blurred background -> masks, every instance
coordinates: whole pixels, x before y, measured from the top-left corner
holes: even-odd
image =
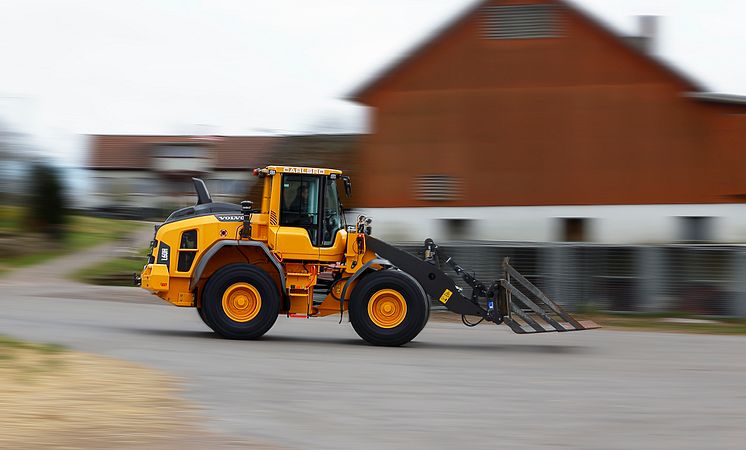
[[[499,278],[500,259],[510,255],[514,265],[547,292],[576,310],[658,313],[674,311],[711,316],[746,316],[746,140],[746,31],[739,22],[746,9],[739,1],[506,0],[502,1],[442,0],[393,0],[298,2],[289,0],[269,2],[43,2],[1,2],[0,11],[0,253],[4,270],[120,237],[134,221],[162,221],[173,209],[195,202],[190,177],[202,177],[217,201],[237,201],[257,195],[250,169],[272,163],[340,168],[353,177],[353,195],[344,206],[373,217],[373,234],[416,253],[426,237],[432,237],[481,279]],[[105,283],[123,281],[142,262],[136,242],[129,263],[115,263],[102,276]]]

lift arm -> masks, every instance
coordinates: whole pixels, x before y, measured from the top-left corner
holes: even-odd
[[[435,264],[420,259],[396,247],[370,236],[366,236],[366,246],[373,251],[416,279],[426,293],[433,299],[437,300],[446,306],[449,310],[459,314],[477,316],[488,319],[486,310],[463,296],[460,289],[450,277],[446,274]]]
[[[463,316],[477,316],[484,320],[499,324],[504,322],[515,332],[520,334],[556,331],[560,332],[592,329],[600,327],[592,321],[577,321],[559,305],[510,265],[508,257],[503,260],[503,278],[486,285],[467,272],[451,258],[439,251],[438,247],[430,238],[425,241],[424,261],[391,245],[370,236],[366,236],[366,245],[373,251],[416,279],[431,298],[436,299],[445,305],[447,309]],[[440,256],[447,258],[445,262],[472,288],[471,298],[463,297],[461,290],[449,276],[440,269]],[[473,325],[465,320],[464,324]]]

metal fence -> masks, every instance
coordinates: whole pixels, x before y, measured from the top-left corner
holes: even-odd
[[[590,244],[479,242],[444,242],[439,246],[466,270],[485,282],[501,278],[501,260],[510,256],[512,265],[558,302],[572,309],[593,308],[601,310],[651,312],[678,311],[704,315],[735,316],[746,316],[746,245],[640,245],[614,246]],[[422,257],[422,244],[406,243],[399,246],[412,254]],[[458,279],[457,283],[468,293],[470,288]],[[448,267],[447,272],[457,280],[456,276]]]

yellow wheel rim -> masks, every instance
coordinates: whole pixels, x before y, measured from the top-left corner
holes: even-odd
[[[261,308],[261,296],[255,287],[247,283],[241,282],[231,285],[224,293],[222,299],[222,307],[227,316],[232,320],[238,322],[248,322],[255,318],[258,314]]]
[[[374,293],[371,297],[368,303],[368,314],[373,323],[379,327],[384,328],[393,328],[401,324],[406,316],[407,312],[407,305],[405,299],[398,291],[391,289],[383,289]]]

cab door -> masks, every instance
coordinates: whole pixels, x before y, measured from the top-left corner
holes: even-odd
[[[337,262],[343,260],[346,247],[347,236],[345,219],[338,194],[337,183],[338,176],[334,174],[324,178],[323,194],[321,207],[323,212],[321,218],[320,253],[320,260],[324,262]]]
[[[322,183],[325,177],[314,175],[284,173],[275,175],[280,176],[279,225],[274,237],[274,250],[282,259],[299,260],[319,260],[319,241],[321,220],[320,213],[322,194]]]

